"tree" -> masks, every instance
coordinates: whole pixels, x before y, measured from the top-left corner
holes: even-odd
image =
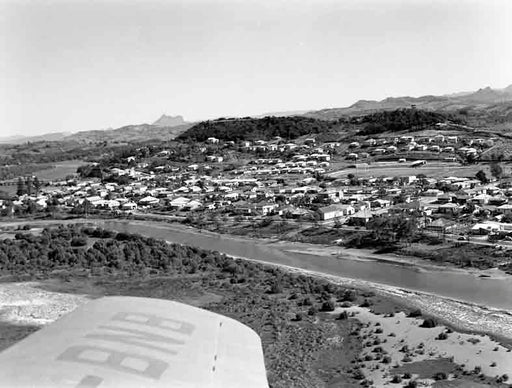
[[[490,166],[490,171],[492,175],[493,176],[497,179],[501,179],[503,175],[503,169],[499,163],[495,162],[492,162]]]
[[[38,178],[37,176],[34,178],[33,185],[36,192],[36,196],[38,196],[41,188],[41,183]]]
[[[25,184],[26,188],[26,192],[29,196],[32,195],[32,191],[33,185],[32,178],[30,176],[26,178]]]
[[[484,171],[483,170],[479,170],[476,174],[475,176],[482,184],[488,183],[488,179]]]
[[[19,179],[18,177],[17,188],[16,194],[19,196],[20,196],[26,193],[25,186],[23,179],[20,177]]]

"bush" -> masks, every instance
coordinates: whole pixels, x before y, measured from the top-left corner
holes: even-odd
[[[336,307],[335,302],[331,299],[324,302],[323,303],[321,309],[322,311],[331,312],[329,311],[334,311],[335,307]]]
[[[347,320],[348,318],[348,313],[345,311],[343,311],[343,313],[342,311],[338,317],[338,320]]]
[[[128,241],[132,239],[132,236],[129,234],[122,232],[118,232],[115,238],[115,239],[119,241]]]
[[[431,318],[426,318],[420,326],[424,328],[433,328],[437,326],[437,324],[435,320]]]
[[[396,383],[401,383],[402,381],[402,379],[400,375],[394,375],[391,381],[391,383],[398,384]]]
[[[311,306],[308,310],[308,315],[312,316],[316,315],[316,314],[318,311],[316,307],[315,306]]]
[[[438,372],[433,375],[434,380],[446,380],[448,377],[446,373],[444,372]]]
[[[278,294],[283,292],[283,288],[280,281],[278,280],[277,280],[273,282],[270,288],[270,293],[273,294]]]
[[[419,317],[423,314],[422,313],[420,309],[416,309],[412,311],[408,314],[408,317],[414,318]]]
[[[70,245],[74,247],[78,247],[87,245],[87,239],[84,237],[75,237],[71,239]]]
[[[366,298],[360,306],[361,307],[363,307],[367,308],[371,306],[371,304],[369,300],[367,299]]]
[[[342,297],[342,301],[351,302],[352,302],[356,301],[357,297],[357,293],[353,290],[346,290],[343,295]]]
[[[441,340],[446,340],[448,338],[448,334],[444,332],[440,333],[436,338],[436,339]]]

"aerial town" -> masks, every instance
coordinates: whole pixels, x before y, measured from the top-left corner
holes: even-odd
[[[357,0],[31,1],[0,0],[0,241],[0,387],[82,388],[181,387],[245,388],[512,388],[512,1]]]
[[[336,142],[319,142],[313,136],[291,141],[277,137],[269,141],[263,140],[233,142],[210,137],[200,145],[194,163],[181,163],[173,150],[155,146],[135,149],[134,153],[110,165],[88,164],[71,176],[53,181],[39,182],[37,176],[10,181],[16,185],[17,195],[13,202],[1,201],[2,209],[6,215],[51,211],[94,216],[152,216],[192,222],[200,218],[211,223],[253,223],[263,221],[289,223],[299,227],[302,222],[342,228],[365,227],[373,218],[390,214],[415,215],[421,230],[442,236],[446,239],[488,241],[497,247],[512,240],[512,181],[505,178],[504,168],[496,161],[487,173],[480,167],[464,168],[459,161],[475,160],[492,151],[496,138],[470,138],[438,134],[431,136],[370,137],[348,143]]]

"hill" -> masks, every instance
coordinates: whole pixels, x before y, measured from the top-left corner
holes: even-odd
[[[152,124],[129,125],[114,129],[81,131],[76,133],[64,132],[58,132],[35,136],[15,136],[0,138],[0,144],[21,144],[29,142],[77,142],[82,143],[107,142],[115,142],[119,143],[128,142],[138,142],[152,139],[165,140],[173,139],[180,134],[190,128],[194,124],[185,122],[182,116],[177,116],[173,117],[164,115]]]
[[[66,137],[62,140],[67,141],[73,141],[89,143],[94,142],[134,142],[145,141],[150,139],[169,140],[174,138],[191,127],[193,124],[184,124],[176,126],[163,126],[147,124],[142,124],[138,125],[129,125],[117,129],[85,131],[76,133]]]
[[[465,124],[464,116],[445,112],[434,112],[411,108],[405,109],[401,108],[391,111],[383,111],[359,116],[345,117],[333,120],[323,120],[296,116],[292,117],[267,117],[259,119],[255,118],[223,119],[198,123],[177,137],[177,140],[199,142],[206,141],[210,136],[223,140],[270,140],[278,136],[284,139],[289,140],[304,136],[313,136],[323,141],[340,141],[351,135],[360,135],[364,136],[387,132],[418,131],[434,127],[439,123]]]
[[[269,140],[277,136],[287,139],[294,139],[301,136],[316,134],[335,129],[339,125],[337,121],[328,121],[304,117],[294,116],[292,117],[279,117],[251,118],[238,118],[222,119],[202,122],[195,125],[177,137],[178,140],[191,141],[206,141],[209,137],[213,137],[223,140]]]
[[[152,124],[153,126],[164,127],[172,127],[179,126],[187,124],[187,123],[183,118],[183,117],[179,115],[175,116],[168,116],[164,114],[156,121]]]
[[[474,92],[469,92],[457,93],[440,96],[434,96],[430,95],[418,97],[389,97],[381,101],[367,100],[361,100],[348,107],[342,108],[334,108],[308,112],[303,116],[322,119],[335,119],[346,116],[350,116],[366,114],[384,110],[395,110],[399,108],[407,108],[414,105],[417,109],[454,112],[459,110],[477,112],[484,111],[491,107],[495,110],[502,105],[509,107],[512,102],[512,85],[502,89],[494,89],[487,87]]]
[[[386,132],[417,131],[432,127],[438,123],[444,123],[465,124],[464,120],[458,116],[451,114],[421,110],[414,108],[404,109],[403,108],[390,111],[382,111],[362,116],[351,118],[347,120],[350,124],[361,124],[359,132],[356,134],[366,136]]]

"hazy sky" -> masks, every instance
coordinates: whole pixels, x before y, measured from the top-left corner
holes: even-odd
[[[359,99],[381,99],[388,96],[438,94],[476,89],[487,86],[502,88],[512,83],[512,0],[490,0],[428,1],[424,0],[284,1],[277,0],[249,1],[236,0],[132,1],[46,1],[0,0],[0,136],[39,134],[48,132],[98,129],[154,121],[163,113],[171,115],[181,114],[188,120],[254,114],[276,111],[348,106]]]

